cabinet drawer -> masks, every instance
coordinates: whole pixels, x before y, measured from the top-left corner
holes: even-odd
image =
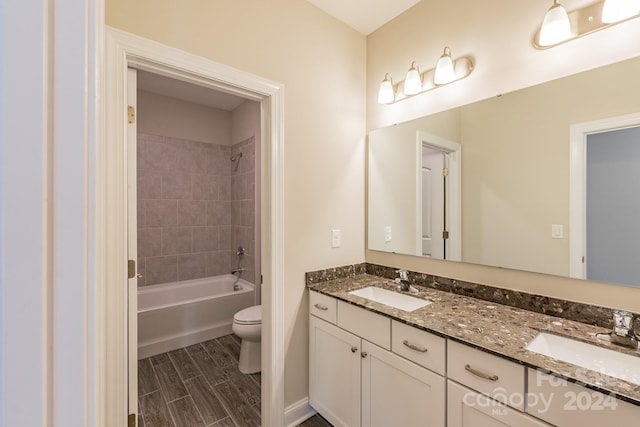
[[[447,353],[448,377],[470,388],[490,396],[499,401],[524,412],[525,380],[525,367],[490,354],[456,342],[449,340]]]
[[[342,301],[338,301],[337,325],[375,344],[388,350],[391,349],[390,341],[391,332],[390,319],[384,316],[377,314]]]
[[[336,323],[336,299],[332,297],[313,291],[309,291],[309,308],[310,314],[334,324]]]
[[[609,395],[595,391],[533,369],[529,368],[528,375],[527,412],[559,427],[571,427],[575,426],[588,427],[597,427],[609,425],[624,426],[637,426],[640,419],[640,407],[631,404],[617,399],[613,393]]]
[[[392,322],[392,351],[397,354],[402,356],[441,375],[445,375],[446,347],[446,343],[445,339],[394,320]]]

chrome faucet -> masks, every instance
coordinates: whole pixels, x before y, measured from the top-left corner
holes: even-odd
[[[399,284],[398,289],[402,291],[417,294],[419,291],[414,287],[410,284],[407,270],[400,269],[395,272],[399,274],[399,278],[395,278],[395,282]]]
[[[613,330],[611,336],[611,342],[628,347],[634,348],[638,348],[638,340],[634,331],[634,325],[635,315],[629,312],[622,310],[613,310],[613,322],[614,320]]]

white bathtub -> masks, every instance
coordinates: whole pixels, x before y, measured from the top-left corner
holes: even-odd
[[[244,280],[239,281],[241,289],[235,292],[232,287],[236,279],[233,275],[225,275],[165,284],[145,286],[138,289],[138,358],[140,359],[222,336],[231,334],[233,315],[240,310],[255,304],[254,285]]]

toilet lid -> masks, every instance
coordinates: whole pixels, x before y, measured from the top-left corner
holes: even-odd
[[[246,308],[238,312],[234,316],[234,322],[241,324],[257,324],[261,323],[262,317],[262,309],[261,305],[257,305],[250,307]]]

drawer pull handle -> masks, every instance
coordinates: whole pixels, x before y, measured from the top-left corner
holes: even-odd
[[[353,353],[354,353],[358,350],[357,347],[351,347],[352,354]]]
[[[423,348],[410,343],[408,340],[404,340],[403,343],[405,346],[415,351],[421,352],[424,353],[428,351],[428,349],[427,348]]]
[[[465,366],[465,370],[474,375],[483,379],[485,379],[491,381],[498,381],[499,377],[496,375],[490,375],[480,371],[474,369],[468,364],[466,365]]]
[[[325,311],[329,310],[327,309],[329,308],[325,306],[318,303],[317,303],[313,305],[315,306],[313,307],[315,307],[320,310]]]

